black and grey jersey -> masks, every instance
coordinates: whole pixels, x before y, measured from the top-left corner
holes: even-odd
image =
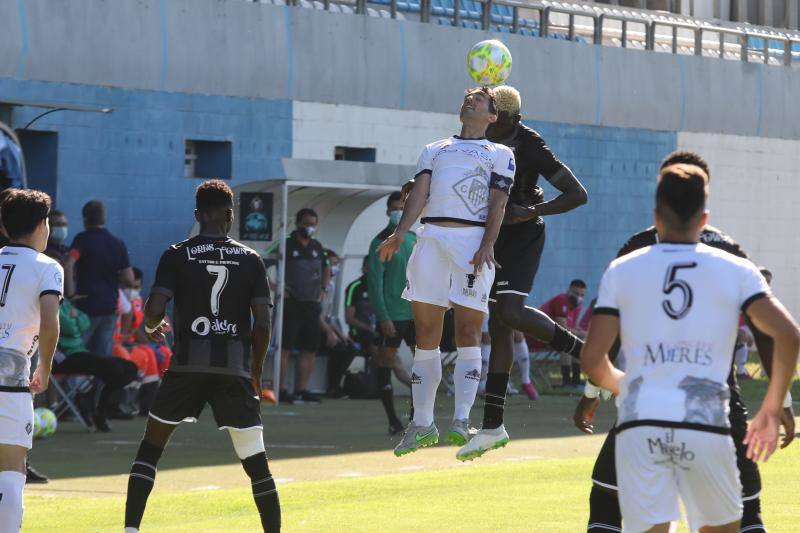
[[[257,252],[229,238],[215,238],[197,236],[171,246],[164,252],[159,263],[152,293],[161,294],[174,299],[175,352],[170,365],[170,371],[200,372],[250,376],[252,305],[272,303],[265,265]]]
[[[542,189],[538,184],[539,176],[543,176],[550,181],[565,165],[559,160],[538,133],[525,125],[519,124],[516,133],[511,139],[500,141],[513,151],[516,159],[517,168],[513,184],[508,201],[527,207],[544,202],[544,194]]]

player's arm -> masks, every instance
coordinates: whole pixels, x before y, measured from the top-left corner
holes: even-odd
[[[588,202],[588,193],[584,187],[570,169],[566,166],[560,166],[562,167],[547,179],[552,185],[559,190],[561,194],[550,200],[533,206],[534,216],[546,216],[564,213],[572,210]]]
[[[271,334],[271,304],[267,301],[263,301],[253,300],[250,307],[253,320],[251,343],[251,378],[257,394],[260,396],[262,371],[264,362],[267,355]]]
[[[410,194],[404,206],[403,214],[399,223],[395,230],[378,248],[379,257],[381,261],[388,261],[398,251],[404,240],[407,233],[419,217],[427,203],[430,190],[431,180],[431,171],[424,171],[415,176],[415,185]]]
[[[764,460],[768,459],[777,446],[778,428],[783,404],[796,368],[800,346],[800,331],[796,322],[783,305],[774,296],[768,295],[752,302],[746,309],[747,314],[758,328],[774,340],[774,349],[772,370],[767,391],[761,407],[749,426],[745,442],[748,446],[747,457],[757,462],[764,454]]]
[[[173,298],[176,289],[179,265],[177,250],[171,247],[163,253],[157,268],[155,281],[144,307],[144,328],[147,335],[153,342],[163,342],[166,328],[165,316],[168,302]]]
[[[581,363],[582,369],[593,383],[602,388],[609,390],[617,396],[619,393],[619,386],[624,373],[615,368],[608,357],[608,352],[611,348],[619,333],[619,317],[609,314],[602,313],[594,315],[581,355]]]
[[[59,317],[60,295],[48,292],[40,297],[39,356],[39,362],[31,382],[30,389],[35,395],[44,391],[48,388],[53,358],[56,348],[60,332],[59,325]]]

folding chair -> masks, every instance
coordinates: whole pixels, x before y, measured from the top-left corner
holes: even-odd
[[[550,365],[560,365],[560,352],[549,350],[547,351],[534,351],[530,353],[531,370],[532,378],[539,390],[553,390],[553,386],[550,380],[549,373]]]
[[[58,403],[54,405],[53,412],[57,418],[69,411],[81,425],[89,432],[93,432],[94,428],[82,415],[75,402],[75,398],[78,394],[88,392],[92,388],[94,377],[83,374],[52,374],[50,378],[50,382],[57,392],[59,397]],[[86,378],[76,385],[72,387],[68,382],[69,378]]]

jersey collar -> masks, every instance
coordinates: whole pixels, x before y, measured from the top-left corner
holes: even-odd
[[[462,140],[486,140],[486,138],[485,136],[474,138],[461,137],[460,135],[453,135],[454,140],[455,139]]]

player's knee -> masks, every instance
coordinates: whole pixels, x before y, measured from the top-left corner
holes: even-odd
[[[233,445],[235,451],[239,459],[243,460],[254,455],[265,452],[265,448],[263,440],[263,431],[261,427],[242,430],[228,428]]]
[[[455,330],[456,342],[458,346],[479,346],[481,337],[481,327],[468,322],[469,323],[461,323],[457,324]]]

